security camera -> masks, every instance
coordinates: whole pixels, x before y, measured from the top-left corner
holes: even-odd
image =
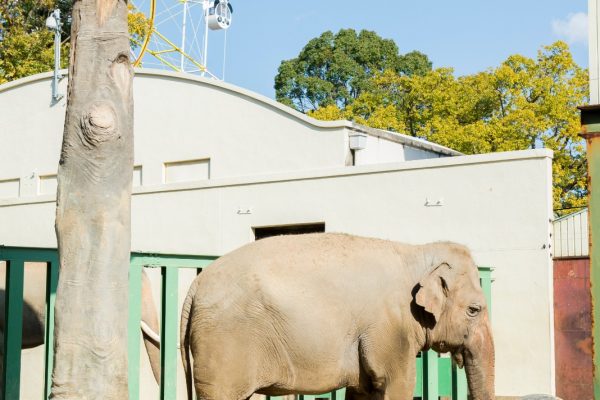
[[[55,19],[54,15],[52,15],[48,17],[45,22],[46,27],[51,30],[57,30],[58,26],[58,24],[56,18]]]

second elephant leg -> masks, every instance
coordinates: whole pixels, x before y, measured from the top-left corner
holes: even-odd
[[[352,388],[346,388],[345,400],[383,400],[384,398],[382,393],[380,392],[365,393]]]

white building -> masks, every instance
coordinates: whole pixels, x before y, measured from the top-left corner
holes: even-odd
[[[319,122],[264,97],[224,83],[181,74],[140,70],[135,77],[135,163],[132,208],[132,249],[160,253],[221,255],[255,239],[261,228],[308,225],[321,229],[416,243],[447,239],[469,245],[478,264],[493,267],[493,326],[496,344],[497,392],[498,396],[515,396],[530,393],[554,393],[554,373],[552,261],[549,249],[552,213],[551,194],[551,151],[543,150],[464,156],[450,149],[403,135],[363,127],[346,121]],[[53,105],[50,92],[51,74],[41,74],[0,86],[0,244],[16,246],[56,247],[54,228],[56,176],[65,111],[64,99]],[[351,136],[365,135],[366,147],[352,151]],[[60,85],[62,93],[66,93],[66,78]],[[152,394],[152,383],[142,387]],[[187,281],[181,284],[185,294]]]

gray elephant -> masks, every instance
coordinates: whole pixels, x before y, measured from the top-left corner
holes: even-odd
[[[346,386],[346,399],[412,399],[416,378],[415,357],[419,351],[431,348],[439,352],[451,352],[459,366],[465,365],[471,398],[478,400],[494,399],[494,347],[485,299],[479,284],[478,272],[467,248],[453,243],[436,243],[417,246],[340,234],[312,234],[306,235],[273,237],[248,244],[220,258],[200,274],[192,284],[183,306],[181,321],[181,348],[189,400],[192,393],[192,376],[198,400],[243,400],[255,393],[270,395],[325,393]]]
[[[46,271],[45,264],[31,263],[25,263],[25,279],[23,311],[22,338],[22,348],[26,349],[36,347],[44,343],[46,308]],[[160,347],[159,326],[156,308],[153,300],[150,282],[145,272],[142,272],[142,318],[140,326],[153,373],[157,383],[160,379]],[[0,306],[0,340],[2,340],[5,327],[5,279],[4,268],[0,268]],[[2,346],[0,346],[0,357],[2,357]]]

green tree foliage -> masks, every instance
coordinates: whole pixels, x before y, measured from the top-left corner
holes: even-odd
[[[61,65],[64,69],[68,65],[70,28],[71,24],[70,17],[73,4],[73,0],[6,0],[0,2],[0,84],[23,77],[52,70],[54,66],[54,34],[44,26],[46,18],[57,8],[61,10],[62,30]],[[137,11],[130,5],[130,12],[128,18],[132,46],[137,46],[148,32],[149,28],[148,22],[143,13]]]
[[[53,68],[54,60],[53,50],[54,34],[45,27],[45,21],[55,7],[59,6],[61,11],[71,9],[64,1],[46,0],[9,0],[0,3],[0,83],[16,79],[24,76],[47,71]],[[65,66],[68,55],[67,46],[64,45],[62,51],[62,62]]]
[[[511,56],[499,66],[484,72],[458,77],[448,68],[435,69],[423,74],[406,75],[393,70],[383,71],[370,78],[365,85],[369,90],[363,91],[350,105],[328,104],[308,113],[318,119],[349,119],[372,127],[400,132],[425,139],[471,154],[528,149],[545,147],[553,150],[554,207],[557,211],[586,205],[586,164],[584,143],[578,135],[580,131],[578,106],[587,103],[588,84],[587,73],[574,62],[567,45],[560,41],[541,49],[535,59],[517,55]]]
[[[328,31],[309,41],[296,58],[282,61],[275,79],[276,99],[281,102],[304,112],[331,105],[336,105],[341,108],[345,108],[364,92],[369,90],[370,79],[379,73],[390,70],[403,76],[424,75],[431,70],[431,63],[425,54],[415,51],[401,56],[393,40],[380,38],[375,32],[363,30],[358,33],[352,29],[342,29],[336,34]]]

